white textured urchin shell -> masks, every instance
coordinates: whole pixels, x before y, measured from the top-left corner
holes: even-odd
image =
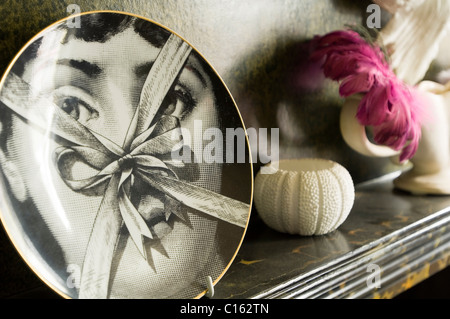
[[[255,179],[255,191],[254,196],[255,206],[261,218],[269,227],[284,233],[306,235],[322,235],[333,231],[345,221],[353,206],[355,194],[353,181],[348,171],[341,165],[331,160],[311,158],[284,160],[270,163],[266,167],[263,174],[260,170]]]

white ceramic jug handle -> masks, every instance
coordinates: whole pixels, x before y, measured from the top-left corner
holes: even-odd
[[[362,97],[361,95],[354,95],[347,98],[344,103],[341,111],[340,120],[340,125],[341,133],[345,142],[354,150],[363,155],[373,157],[390,157],[398,155],[401,151],[396,151],[386,146],[378,145],[371,142],[368,138],[366,132],[365,127],[359,123],[356,117],[357,109]]]

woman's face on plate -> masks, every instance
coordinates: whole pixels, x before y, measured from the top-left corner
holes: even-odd
[[[62,44],[55,48],[56,37],[46,37],[39,49],[37,59],[26,70],[24,78],[32,87],[35,95],[48,98],[88,128],[107,137],[117,144],[122,146],[129,124],[139,102],[140,94],[148,73],[160,50],[138,35],[131,27],[103,43],[89,42],[78,39],[70,39],[66,44]],[[209,78],[199,60],[191,55],[178,80],[168,95],[160,110],[161,114],[177,116],[183,122],[183,126],[189,127],[192,120],[202,118],[198,115],[206,111],[215,117],[214,98]]]
[[[141,91],[149,71],[160,50],[144,39],[130,27],[103,43],[97,42],[88,42],[73,38],[63,42],[65,30],[49,31],[44,37],[35,59],[27,64],[22,78],[31,85],[33,98],[47,98],[86,127],[108,138],[121,147],[124,142],[126,133],[139,101]],[[26,190],[27,197],[32,199],[35,205],[66,254],[67,262],[81,265],[89,236],[102,196],[87,196],[69,189],[56,172],[52,158],[54,150],[60,145],[51,136],[50,127],[48,132],[42,132],[14,116],[11,136],[8,141],[8,157],[17,167],[21,174]],[[185,128],[194,136],[194,120],[206,120],[203,129],[219,126],[217,109],[210,79],[197,57],[191,54],[186,64],[160,110],[160,114],[177,116]],[[191,220],[192,228],[177,224],[171,229],[167,240],[171,243],[182,240],[183,244],[165,248],[166,254],[153,253],[156,268],[161,265],[170,269],[170,258],[179,258],[189,267],[199,267],[202,258],[193,253],[185,257],[176,257],[190,250],[201,242],[204,246],[198,254],[206,257],[208,251],[213,251],[214,241],[206,239],[202,230],[196,233],[196,229],[215,230],[216,222],[194,216]],[[185,230],[194,234],[187,239],[183,239],[181,234]],[[145,261],[139,261],[137,265],[146,268]],[[134,258],[138,256],[130,249],[130,257]],[[150,277],[153,270],[147,266]],[[212,190],[217,186],[211,185]],[[127,247],[131,246],[128,240]],[[174,277],[174,281],[180,280]]]

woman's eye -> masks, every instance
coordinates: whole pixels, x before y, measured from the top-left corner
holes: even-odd
[[[173,90],[169,92],[160,108],[160,114],[165,115],[170,115],[175,116],[181,119],[192,111],[196,104],[196,102],[193,98],[191,94],[184,88],[177,86]]]
[[[52,97],[54,104],[61,108],[65,112],[78,121],[83,124],[87,124],[91,120],[99,117],[98,107],[95,101],[91,95],[87,91],[71,85],[54,88],[50,93]]]
[[[90,120],[98,117],[98,112],[92,108],[86,103],[77,97],[70,96],[68,97],[59,98],[56,103],[60,108],[71,116],[75,119],[82,123],[86,123]]]

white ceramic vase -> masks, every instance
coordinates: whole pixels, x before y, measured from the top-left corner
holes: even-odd
[[[423,81],[417,87],[419,91],[423,93],[427,101],[426,118],[422,126],[421,137],[417,151],[411,160],[412,168],[399,176],[394,182],[397,188],[416,194],[450,195],[450,85],[445,86],[431,81]],[[396,158],[399,152],[384,146],[371,143],[367,137],[365,127],[359,124],[356,118],[356,112],[362,95],[356,95],[346,99],[342,108],[340,125],[343,138],[349,146],[363,155],[375,157],[391,157]]]

